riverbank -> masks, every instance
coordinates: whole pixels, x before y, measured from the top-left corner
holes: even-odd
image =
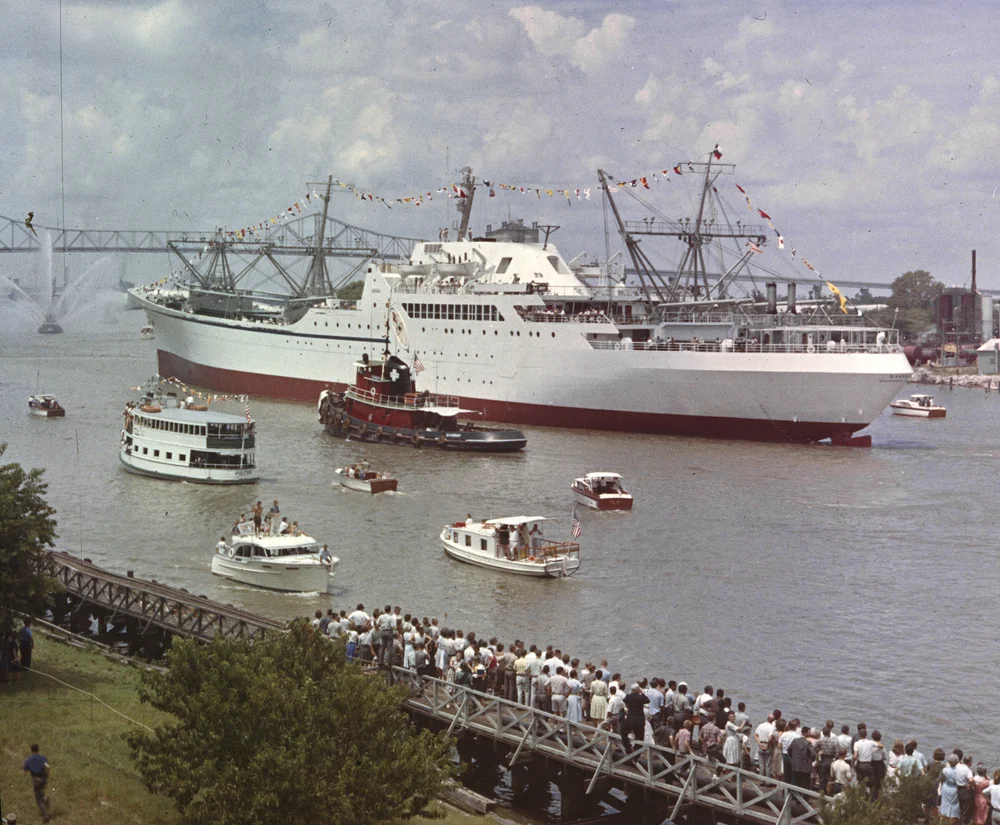
[[[0,685],[0,700],[3,704],[3,724],[0,728],[0,780],[3,814],[16,813],[20,822],[30,824],[39,821],[30,781],[20,768],[32,742],[37,742],[53,768],[48,790],[53,822],[77,825],[105,825],[109,822],[140,825],[179,825],[181,818],[170,799],[147,792],[132,762],[123,734],[135,723],[154,726],[166,717],[151,707],[140,703],[137,691],[139,673],[135,668],[112,661],[95,651],[80,650],[37,635],[33,661],[35,672],[24,674],[18,684]],[[496,825],[496,818],[471,816],[446,807],[444,819],[417,819],[410,822],[443,825]]]
[[[982,375],[977,373],[975,367],[956,367],[952,368],[921,366],[914,369],[909,381],[910,384],[952,387],[960,387],[985,390],[990,389],[1000,391],[1000,378],[996,375]]]

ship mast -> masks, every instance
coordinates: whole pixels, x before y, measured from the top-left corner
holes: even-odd
[[[468,230],[475,191],[475,179],[472,174],[472,170],[468,167],[464,167],[461,171],[464,175],[462,185],[462,191],[467,197],[459,197],[458,208],[461,216],[461,220],[458,232],[458,241],[467,239]]]
[[[753,243],[760,247],[766,243],[766,234],[763,226],[745,225],[738,221],[735,228],[726,224],[716,224],[715,218],[707,216],[716,192],[715,184],[721,174],[734,174],[735,165],[719,163],[711,151],[706,162],[690,162],[682,165],[693,171],[704,171],[704,176],[696,219],[685,218],[674,221],[652,218],[641,221],[624,221],[611,195],[610,178],[603,170],[598,170],[602,188],[611,206],[623,240],[630,255],[647,300],[651,304],[650,285],[659,301],[680,301],[688,297],[705,300],[725,298],[728,287],[746,266],[754,253],[748,244]],[[642,250],[636,236],[673,236],[686,245],[678,268],[668,282],[658,271]],[[738,260],[712,282],[706,261],[705,246],[721,240],[745,241]],[[618,186],[618,190],[630,195],[652,210],[626,187]]]
[[[324,249],[325,233],[333,179],[331,174],[326,183],[326,193],[319,196],[323,199],[323,212],[318,229],[317,240],[308,271],[303,286],[303,297],[310,295],[329,295],[331,291],[325,257],[328,252]],[[306,185],[323,185],[322,183],[318,184],[309,183]]]

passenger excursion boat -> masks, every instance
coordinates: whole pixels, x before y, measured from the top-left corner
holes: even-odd
[[[35,416],[52,418],[53,417],[65,417],[65,410],[52,394],[37,394],[28,397],[28,408],[31,415]]]
[[[890,406],[894,414],[907,416],[929,418],[946,418],[946,407],[933,404],[933,396],[924,394],[916,394],[907,399],[903,399],[892,402]]]
[[[513,452],[525,448],[526,438],[520,430],[489,428],[458,420],[462,417],[476,414],[474,410],[460,408],[458,397],[418,393],[408,364],[396,356],[386,354],[384,360],[370,360],[366,354],[356,365],[355,383],[342,393],[325,390],[319,396],[318,415],[328,433],[357,440],[418,447],[438,447],[450,450],[493,452]]]
[[[440,537],[446,552],[451,557],[470,564],[520,575],[539,577],[566,577],[576,572],[580,565],[579,544],[574,542],[554,542],[542,538],[540,523],[548,519],[540,516],[515,516],[475,522],[459,522],[443,527]]]
[[[389,491],[397,491],[397,480],[386,474],[373,471],[369,463],[365,461],[355,465],[339,468],[335,472],[337,477],[336,481],[342,486],[350,489],[374,494]]]
[[[309,536],[264,536],[236,535],[227,543],[220,542],[212,559],[212,573],[241,583],[263,588],[288,592],[326,592],[339,559],[331,556],[328,561],[322,560],[317,542]]]
[[[611,472],[593,472],[587,473],[584,477],[575,479],[571,487],[576,502],[599,511],[618,510],[632,510],[633,497],[622,488],[621,475]]]
[[[255,483],[259,477],[255,457],[256,436],[254,423],[248,413],[244,416],[220,412],[195,403],[192,397],[180,403],[175,392],[162,393],[150,391],[138,402],[128,402],[123,413],[124,423],[121,436],[120,461],[129,472],[159,478],[214,484]]]

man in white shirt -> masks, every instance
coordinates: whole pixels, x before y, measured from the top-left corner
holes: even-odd
[[[537,697],[536,681],[541,674],[543,669],[544,663],[538,654],[536,646],[532,645],[530,650],[526,657],[527,665],[527,672],[530,679],[530,693],[529,702],[532,707],[536,706],[535,702]],[[550,668],[550,677],[555,671]]]
[[[695,712],[705,719],[712,715],[711,710],[711,706],[714,701],[714,695],[712,686],[706,685],[703,693],[697,697],[694,707]]]
[[[846,760],[849,764],[852,760],[853,748],[853,743],[854,741],[850,734],[850,728],[847,724],[841,726],[841,733],[837,736],[839,747],[844,749],[847,755]]]
[[[773,772],[771,768],[771,738],[775,732],[774,715],[769,715],[766,720],[758,725],[754,735],[754,739],[758,753],[758,763],[760,775],[767,777],[773,777]]]
[[[395,616],[391,613],[391,608],[387,605],[385,611],[378,616],[376,626],[380,642],[378,666],[387,668],[391,666],[396,624]]]
[[[853,745],[854,764],[854,770],[858,783],[866,786],[869,799],[872,799],[872,795],[878,793],[875,789],[875,776],[872,761],[877,744],[868,737],[865,725],[858,725],[859,738]]]
[[[971,767],[972,757],[964,755],[960,749],[953,751],[959,756],[960,762],[956,765],[955,770],[958,799],[961,815],[960,820],[964,822],[973,822],[974,792],[972,784],[974,774]]]
[[[790,782],[792,775],[792,762],[789,747],[794,740],[801,737],[802,735],[799,729],[800,720],[796,718],[791,720],[786,731],[780,735],[779,740],[782,751],[783,774],[785,782]]]
[[[219,541],[216,546],[216,552],[219,554],[223,554],[227,552],[227,547],[225,537],[221,537]]]
[[[369,621],[370,617],[364,610],[364,605],[359,603],[356,608],[348,617],[350,624],[356,629],[360,630]]]
[[[645,690],[645,694],[649,699],[649,703],[646,707],[651,725],[654,729],[658,728],[661,722],[661,715],[664,702],[664,695],[659,688],[659,680],[654,678],[647,689]]]

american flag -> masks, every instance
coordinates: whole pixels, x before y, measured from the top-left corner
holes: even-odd
[[[247,397],[245,400],[246,403],[245,408],[245,415],[247,422],[248,426],[252,425],[252,421],[250,411],[249,399]]]
[[[415,356],[414,365],[414,369],[417,374],[421,373],[425,368],[423,364],[418,357]]]
[[[577,509],[574,506],[571,522],[571,533],[574,539],[579,539],[582,534],[582,527],[578,517]]]

